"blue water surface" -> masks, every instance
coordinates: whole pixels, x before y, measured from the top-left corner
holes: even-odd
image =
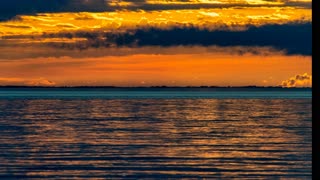
[[[0,88],[0,99],[54,99],[58,98],[77,99],[115,99],[140,98],[144,99],[149,98],[158,98],[162,99],[171,98],[190,98],[194,99],[201,98],[221,98],[225,99],[250,98],[312,98],[312,90],[309,88],[298,89],[278,88]]]

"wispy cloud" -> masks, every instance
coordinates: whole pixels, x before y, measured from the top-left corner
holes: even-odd
[[[120,11],[114,12],[92,13],[85,12],[81,13],[52,13],[38,14],[34,16],[20,16],[14,20],[0,23],[1,32],[0,36],[4,37],[8,36],[29,35],[40,35],[44,33],[73,32],[78,31],[99,30],[105,32],[121,32],[130,30],[155,28],[165,30],[176,28],[187,28],[194,27],[202,30],[205,29],[210,31],[221,30],[231,30],[233,31],[244,30],[251,26],[258,27],[268,25],[299,24],[310,23],[312,18],[310,10],[303,9],[281,8],[272,8],[261,7],[257,8],[248,8],[204,9],[200,9],[192,10],[188,9],[182,10],[155,11]]]
[[[57,58],[70,57],[79,59],[83,59],[93,57],[124,56],[132,55],[137,54],[144,54],[148,55],[153,54],[169,55],[180,54],[196,54],[200,55],[202,54],[223,53],[227,53],[233,55],[243,55],[250,54],[262,56],[277,55],[284,55],[287,53],[284,51],[280,51],[271,47],[262,47],[234,46],[230,46],[226,47],[218,46],[181,45],[175,46],[150,46],[128,47],[125,46],[121,47],[94,47],[84,46],[80,44],[74,45],[73,43],[64,45],[60,44],[62,42],[58,42],[55,46],[41,44],[17,44],[11,43],[8,45],[2,44],[0,58],[0,62],[16,60],[30,58],[44,58],[53,57]],[[22,53],[16,53],[19,52],[24,52]]]
[[[6,20],[20,14],[31,14],[49,12],[95,12],[112,11],[124,9],[131,10],[158,10],[181,9],[218,8],[241,7],[257,7],[261,6],[268,7],[292,7],[307,8],[311,9],[311,0],[40,0],[1,0],[0,5],[0,20]]]

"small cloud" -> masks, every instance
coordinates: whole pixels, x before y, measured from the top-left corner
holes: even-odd
[[[290,78],[290,79],[283,81],[282,80],[281,86],[284,87],[312,87],[312,75],[309,75],[306,73],[302,74],[299,74],[295,76]]]
[[[38,79],[34,79],[29,81],[25,83],[26,85],[37,86],[54,86],[56,83],[52,81],[46,80],[48,79],[40,78]]]
[[[214,12],[206,12],[203,11],[199,13],[202,14],[206,16],[215,17],[219,16],[219,14]]]
[[[46,78],[31,79],[15,78],[16,77],[10,78],[4,77],[0,77],[0,85],[18,85],[18,86],[22,85],[35,86],[52,86],[56,85],[56,83],[52,81],[45,79]]]

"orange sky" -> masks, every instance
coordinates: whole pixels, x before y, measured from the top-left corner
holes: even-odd
[[[202,54],[170,54],[166,55],[138,54],[122,56],[109,56],[93,58],[86,58],[80,59],[67,57],[57,58],[39,58],[1,61],[0,66],[1,70],[0,75],[0,84],[7,84],[50,85],[102,85],[125,86],[140,86],[163,85],[182,86],[193,85],[198,86],[202,85],[237,86],[247,85],[272,86],[280,85],[282,81],[298,74],[311,73],[311,58],[307,56],[289,56],[278,54],[264,56],[250,54],[240,55],[225,53],[206,53]]]
[[[246,31],[251,27],[259,28],[270,25],[269,29],[259,32],[261,37],[275,26],[281,30],[291,28],[292,24],[310,24],[312,20],[312,12],[309,7],[298,5],[306,2],[310,4],[310,0],[271,1],[267,0],[192,0],[188,1],[174,0],[170,1],[158,0],[149,0],[144,2],[124,1],[108,1],[108,6],[127,7],[131,6],[140,7],[151,4],[157,6],[157,10],[139,9],[134,10],[126,9],[117,9],[106,12],[56,12],[25,15],[19,15],[15,18],[0,22],[0,85],[33,85],[64,86],[87,85],[122,86],[151,86],[155,85],[180,86],[198,86],[202,85],[215,86],[243,86],[247,85],[270,86],[280,85],[284,81],[303,77],[298,75],[305,75],[306,79],[294,81],[305,86],[311,86],[311,55],[288,53],[278,47],[274,47],[270,44],[265,45],[260,41],[256,44],[247,44],[243,39],[247,38],[247,42],[255,41],[257,34],[253,37],[246,35],[241,41],[245,45],[235,43],[224,46],[205,41],[204,37],[199,36],[202,41],[194,40],[194,44],[184,44],[178,45],[169,43],[170,47],[165,44],[149,42],[147,37],[146,45],[139,45],[139,38],[131,44],[118,45],[117,41],[129,36],[137,30],[149,30],[153,28],[164,31],[170,31],[175,28],[185,29],[194,28],[199,31],[214,33],[216,31],[232,32],[237,31]],[[202,4],[204,8],[190,9],[190,4]],[[186,5],[185,8],[174,9],[171,4]],[[297,50],[291,43],[290,37],[286,45],[290,48]],[[281,41],[281,37],[273,41],[277,46]],[[87,46],[78,51],[77,46]],[[214,8],[209,4],[220,5]],[[111,38],[105,33],[114,34]],[[174,36],[169,38],[174,43]],[[112,37],[119,38],[113,41]],[[251,48],[256,52],[252,54]],[[290,86],[296,86],[292,82]]]

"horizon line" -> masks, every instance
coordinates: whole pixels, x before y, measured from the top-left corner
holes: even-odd
[[[297,89],[308,88],[312,89],[312,87],[292,87],[274,86],[257,86],[253,85],[241,86],[163,86],[119,86],[76,86],[37,86],[19,85],[0,85],[0,88],[280,88],[287,89],[292,88]]]

